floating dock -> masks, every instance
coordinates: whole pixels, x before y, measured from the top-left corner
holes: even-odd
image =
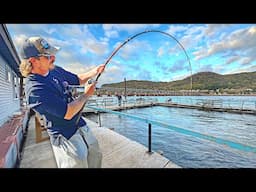
[[[256,115],[256,110],[248,109],[242,109],[230,108],[216,107],[200,105],[187,105],[183,104],[169,103],[157,103],[157,106],[173,107],[180,108],[196,109],[200,110],[209,111],[226,112],[233,113],[241,114],[245,114]]]
[[[130,109],[139,108],[156,106],[173,107],[178,108],[195,109],[207,111],[226,112],[239,114],[243,114],[256,115],[256,110],[250,109],[245,109],[231,108],[219,107],[207,105],[194,105],[180,104],[172,102],[152,102],[148,103],[142,103],[138,104],[136,103],[132,104],[132,103],[119,106],[117,105],[101,106],[97,106],[95,107],[102,108],[117,111],[125,110]],[[95,113],[95,110],[90,109],[85,107],[83,111],[83,113],[87,114],[88,113]]]

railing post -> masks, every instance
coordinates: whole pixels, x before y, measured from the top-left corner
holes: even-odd
[[[98,111],[98,122],[100,128],[101,126],[101,120],[100,115],[100,111]]]
[[[149,123],[148,126],[148,153],[152,153],[151,146],[151,123]]]

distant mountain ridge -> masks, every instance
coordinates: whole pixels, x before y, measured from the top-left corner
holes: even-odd
[[[254,72],[247,72],[232,74],[223,75],[211,72],[200,72],[192,75],[193,83],[193,89],[195,90],[199,89],[200,90],[205,90],[228,89],[251,89],[256,90],[256,71]],[[168,82],[158,82],[148,81],[132,80],[126,81],[126,87],[129,88],[143,89],[166,90],[190,90],[190,85],[191,77],[187,77],[187,78],[180,80]],[[117,83],[107,84],[102,85],[102,87],[124,88],[124,82]]]

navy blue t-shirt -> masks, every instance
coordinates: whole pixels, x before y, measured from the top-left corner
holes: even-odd
[[[31,105],[33,109],[46,117],[48,126],[48,134],[54,135],[61,134],[68,139],[74,134],[79,127],[86,125],[86,123],[81,117],[78,124],[76,124],[79,114],[77,114],[70,120],[65,120],[64,117],[66,113],[67,109],[68,103],[74,101],[70,94],[71,93],[67,91],[68,85],[79,85],[79,81],[78,76],[74,74],[64,70],[63,68],[56,66],[54,70],[51,70],[47,76],[43,76],[36,74],[32,74],[27,77],[25,88],[25,93],[27,98],[28,104],[39,104],[35,106]]]

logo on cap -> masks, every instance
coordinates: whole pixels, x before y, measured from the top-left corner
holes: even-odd
[[[40,43],[44,49],[48,49],[49,47],[49,45],[47,41],[43,39],[41,39]]]

